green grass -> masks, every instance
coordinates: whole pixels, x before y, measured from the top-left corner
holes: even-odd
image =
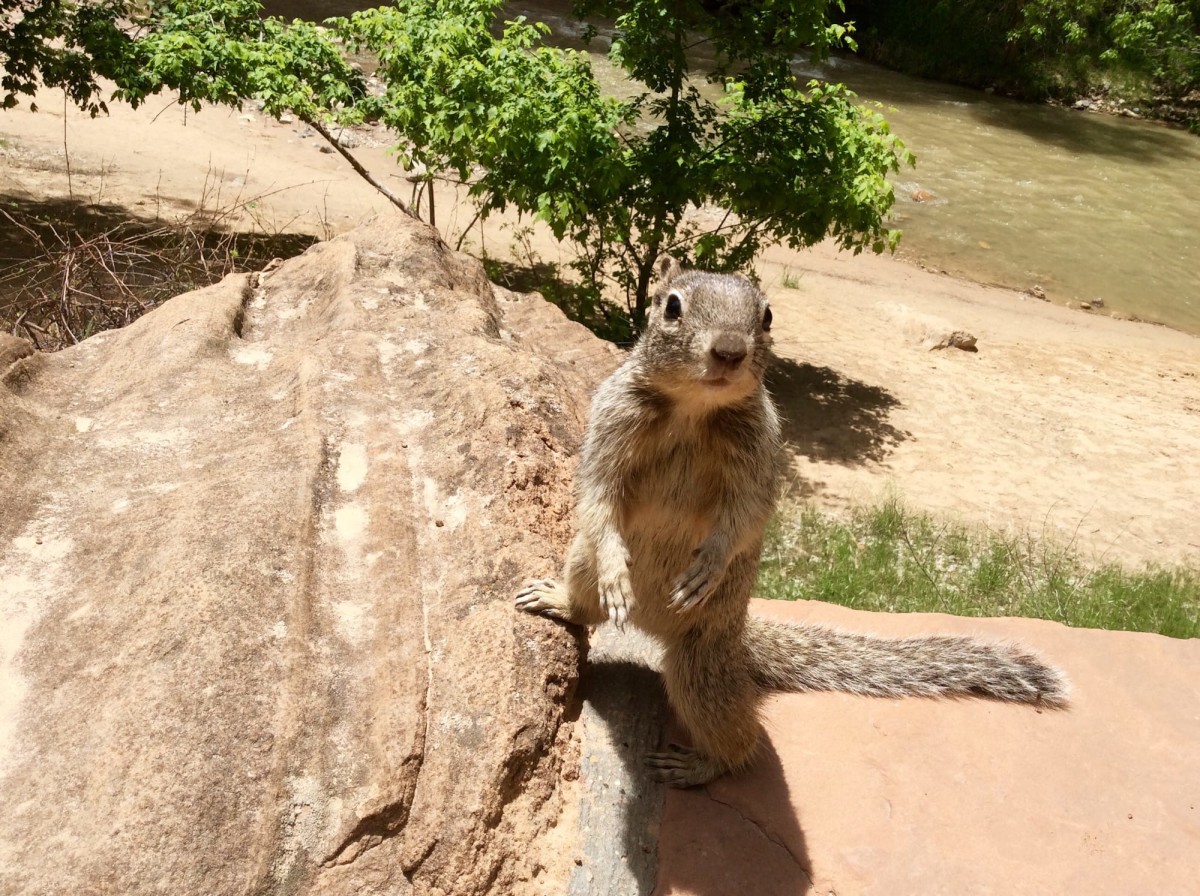
[[[787,289],[798,289],[800,284],[799,277],[789,269],[785,268],[782,277],[781,285]]]
[[[1175,637],[1200,637],[1200,566],[1126,568],[1115,564],[1089,565],[1070,549],[1034,538],[1009,536],[948,522],[907,509],[894,499],[856,510],[846,519],[831,517],[812,508],[796,506],[782,509],[768,529],[757,594],[774,599],[815,599],[864,610],[896,612],[939,612],[965,616],[1022,616],[1053,620],[1076,627],[1154,632]]]

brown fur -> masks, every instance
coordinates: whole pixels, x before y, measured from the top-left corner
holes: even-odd
[[[698,785],[749,763],[759,737],[758,706],[768,691],[838,690],[877,696],[976,694],[999,699],[1056,705],[1065,699],[1062,676],[1019,648],[954,637],[880,639],[814,626],[786,625],[748,616],[748,606],[759,563],[764,528],[778,498],[783,459],[779,419],[762,382],[770,338],[763,324],[768,311],[765,296],[743,277],[682,271],[668,259],[650,311],[647,330],[625,363],[600,387],[594,399],[577,480],[577,534],[569,550],[562,581],[533,581],[517,595],[517,607],[588,626],[610,619],[623,628],[627,621],[655,636],[664,646],[664,679],[671,704],[693,737],[692,748],[672,747],[647,759],[659,779],[678,786]]]

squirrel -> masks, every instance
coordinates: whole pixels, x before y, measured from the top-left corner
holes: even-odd
[[[516,596],[517,608],[589,627],[611,619],[620,629],[630,622],[664,645],[663,674],[669,702],[691,736],[693,747],[673,745],[646,758],[656,780],[679,787],[696,786],[749,765],[758,745],[760,705],[767,692],[840,691],[880,697],[970,695],[1048,706],[1064,706],[1067,687],[1062,675],[1022,648],[950,635],[891,639],[856,634],[822,626],[778,623],[748,613],[767,523],[777,503],[785,463],[779,416],[763,382],[773,317],[765,295],[744,276],[684,270],[670,257],[659,261],[659,280],[643,333],[625,363],[601,385],[594,396],[576,479],[576,531],[560,580],[542,579],[528,583]]]

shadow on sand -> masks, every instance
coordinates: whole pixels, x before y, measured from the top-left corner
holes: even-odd
[[[0,329],[30,340],[38,349],[53,350],[79,341],[99,331],[127,325],[141,315],[174,296],[214,283],[231,273],[259,270],[274,258],[298,256],[316,240],[308,235],[237,230],[234,211],[198,212],[172,223],[143,216],[121,206],[69,200],[36,201],[0,195]]]
[[[832,369],[775,357],[768,371],[767,384],[781,415],[786,448],[795,455],[815,462],[828,462],[851,466],[884,461],[899,443],[911,437],[911,433],[897,428],[889,422],[890,412],[901,404],[887,389],[848,378]]]

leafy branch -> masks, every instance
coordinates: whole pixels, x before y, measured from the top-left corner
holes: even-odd
[[[646,311],[654,263],[667,248],[699,267],[732,271],[750,265],[767,240],[803,246],[830,235],[847,249],[885,251],[899,236],[884,224],[894,196],[885,175],[912,159],[878,114],[862,110],[840,85],[797,84],[790,61],[800,51],[819,57],[832,46],[852,44],[849,26],[827,21],[827,5],[809,0],[751,0],[733,5],[703,0],[577,0],[578,16],[603,16],[617,23],[610,56],[640,88],[627,100],[602,95],[586,55],[546,46],[547,27],[517,18],[494,31],[502,0],[406,0],[318,24],[264,17],[258,0],[104,0],[78,7],[61,0],[17,0],[21,14],[0,18],[0,35],[19,38],[1,50],[7,106],[41,80],[68,87],[75,101],[101,112],[94,74],[116,82],[114,98],[135,105],[165,89],[198,110],[204,102],[234,105],[253,97],[276,118],[288,111],[322,135],[358,172],[408,215],[413,210],[362,166],[332,135],[331,127],[378,121],[397,134],[400,163],[465,185],[478,219],[508,208],[536,217],[579,251],[575,268],[597,292],[608,282],[625,291],[628,310],[635,321]],[[717,59],[708,79],[725,86],[719,100],[698,91],[688,50],[706,42]],[[346,61],[346,50],[373,54],[384,91],[371,93],[361,72]],[[695,213],[710,205],[726,210],[718,228],[705,227]]]

